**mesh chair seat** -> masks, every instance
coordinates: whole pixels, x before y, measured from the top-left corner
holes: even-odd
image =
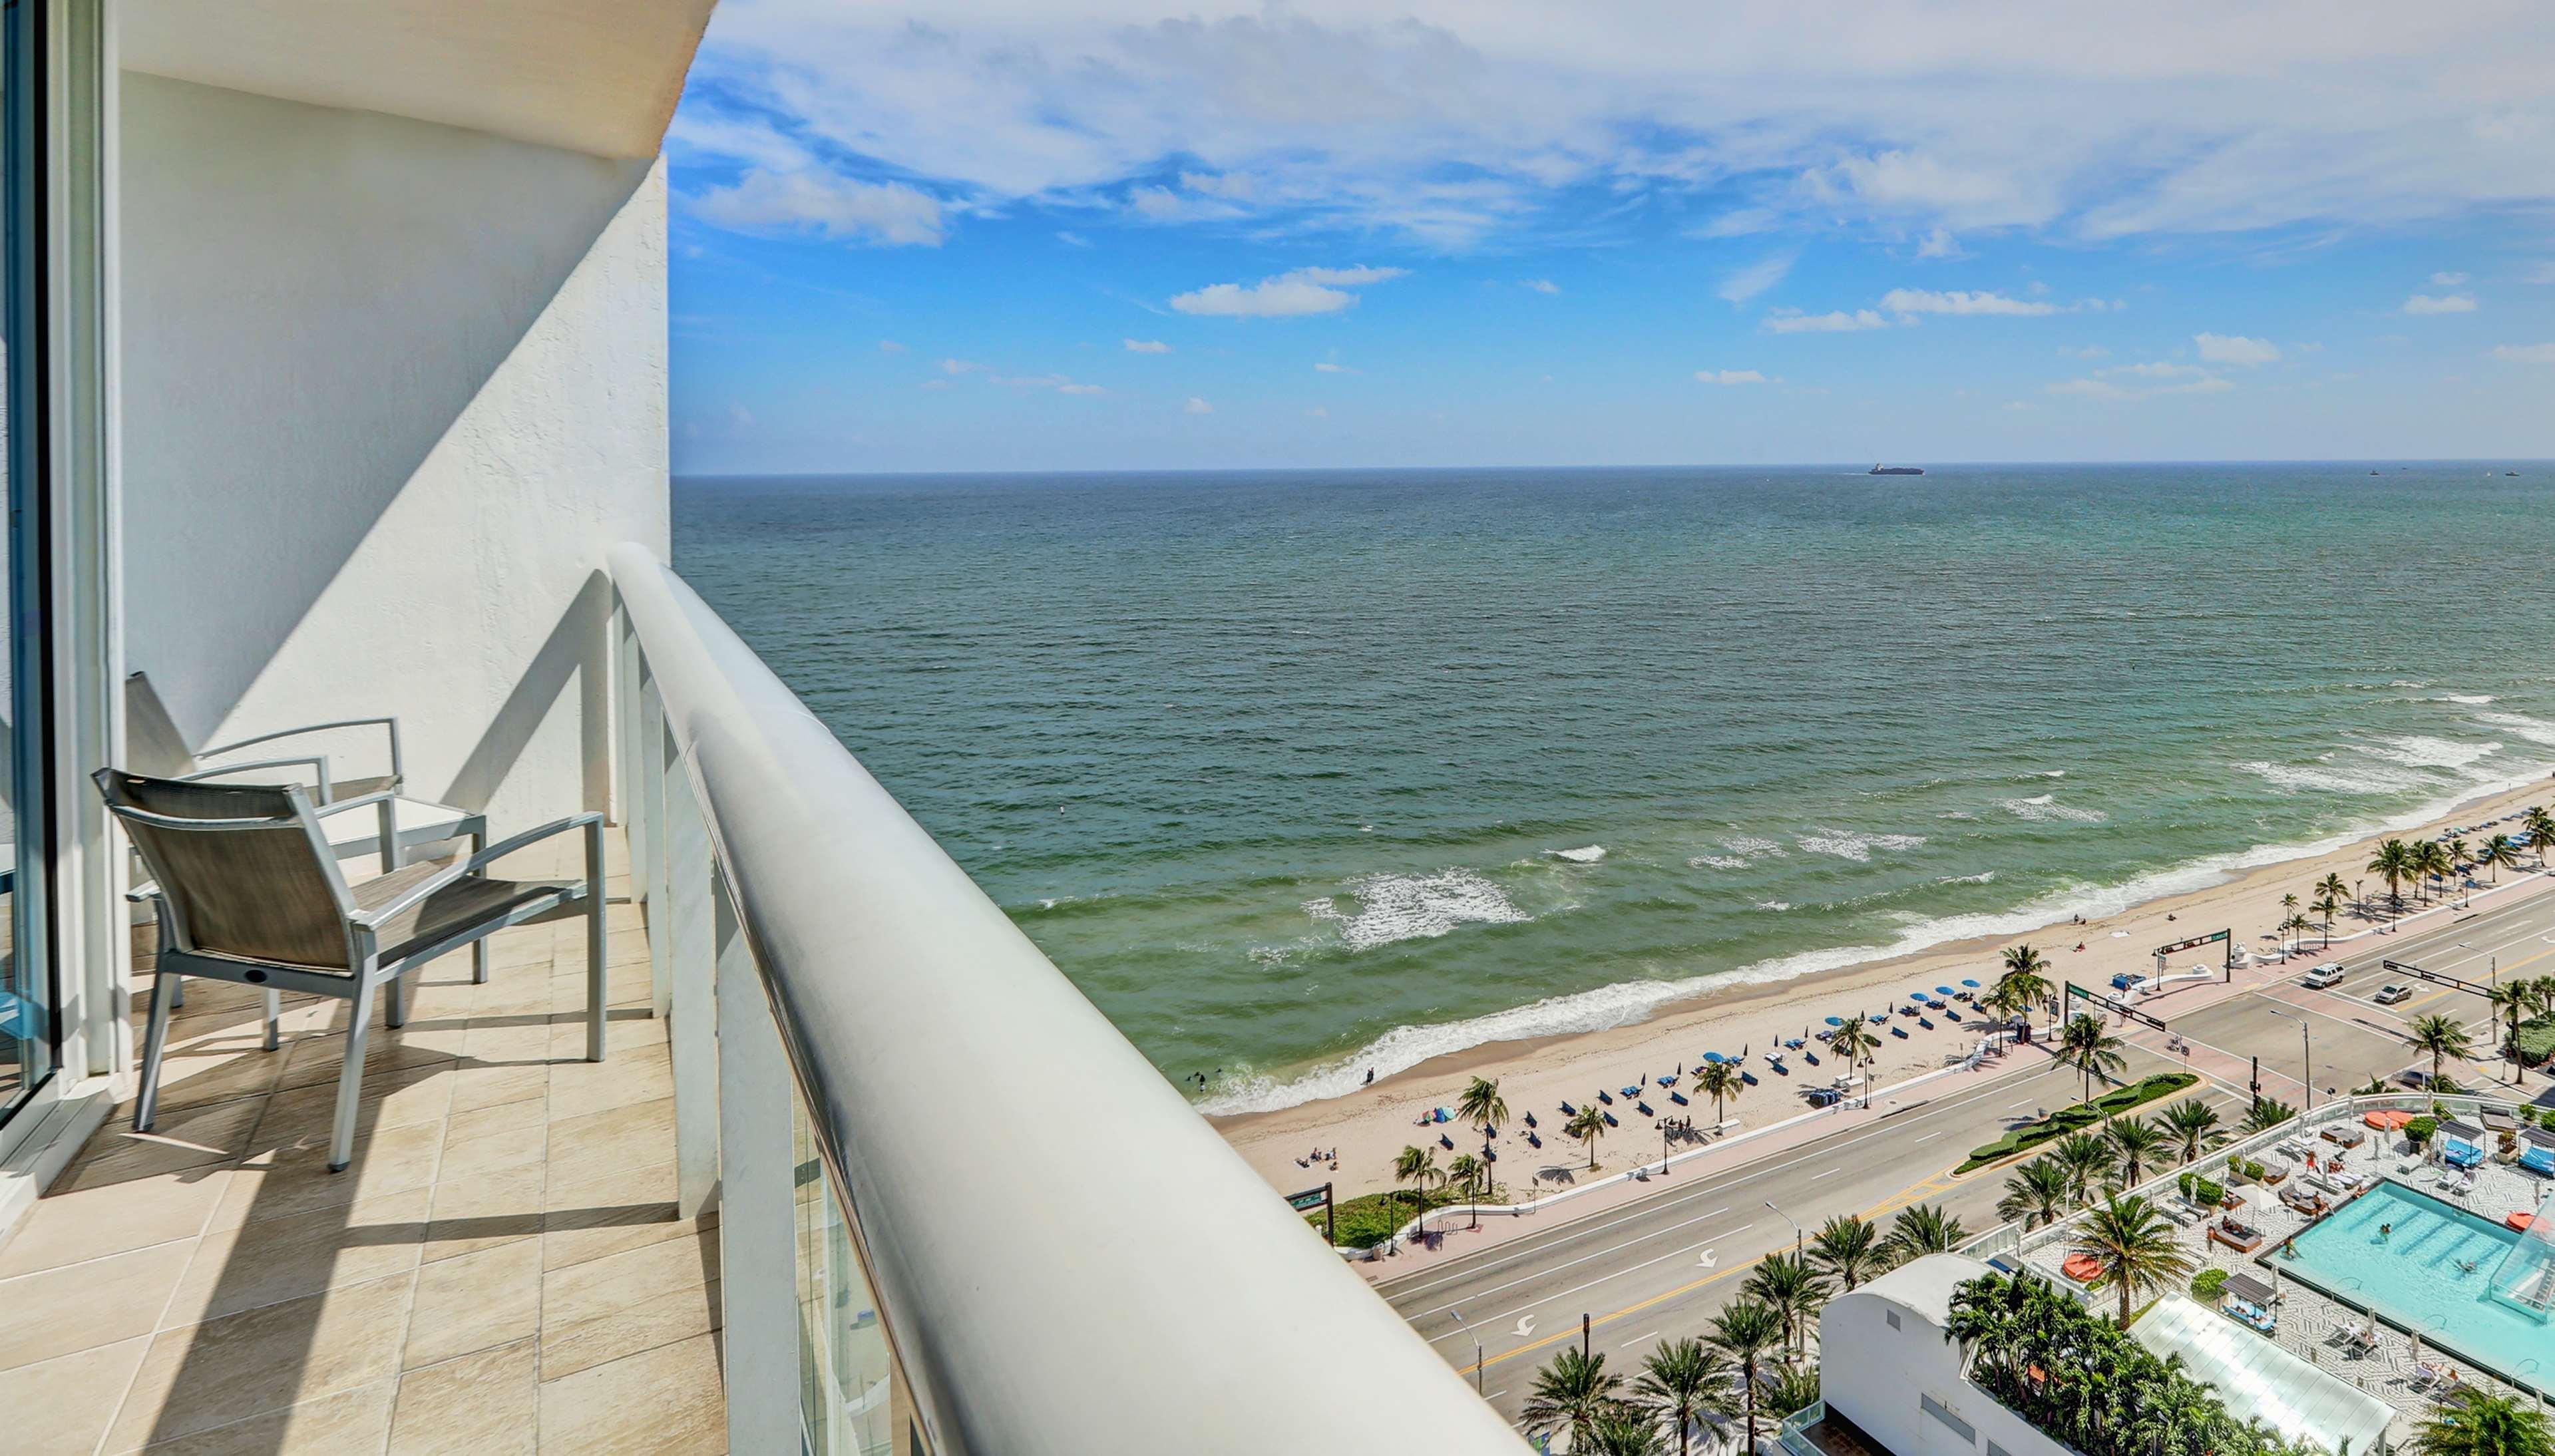
[[[582,886],[569,881],[515,881],[471,876],[432,891],[424,899],[380,923],[378,930],[384,960],[402,960],[469,927],[546,900],[563,909],[582,901]],[[388,903],[403,886],[368,896],[371,887],[407,875],[412,866],[352,888],[359,905]],[[438,872],[445,865],[429,862]]]

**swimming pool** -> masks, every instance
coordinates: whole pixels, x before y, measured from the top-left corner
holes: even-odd
[[[2293,1259],[2274,1250],[2263,1263],[2348,1304],[2374,1312],[2461,1359],[2516,1382],[2555,1395],[2555,1327],[2492,1295],[2493,1279],[2520,1236],[2494,1221],[2387,1179],[2295,1238]]]

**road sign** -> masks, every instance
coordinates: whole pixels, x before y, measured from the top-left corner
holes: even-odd
[[[2062,1018],[2066,1002],[2079,996],[2124,1017],[2159,1031],[2168,1030],[2164,1022],[2150,1015],[2134,1010],[2122,1001],[2086,989],[2072,982],[2065,982],[2064,987],[2065,994],[2062,1005]]]
[[[2225,964],[2231,979],[2234,962],[2234,947],[2231,928],[2155,947],[2153,955],[2157,963],[2157,975],[2160,979],[2166,970],[2165,960],[2169,955],[2213,943],[2225,942]]]

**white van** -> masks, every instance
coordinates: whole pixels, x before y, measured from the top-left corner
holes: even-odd
[[[2345,978],[2345,970],[2342,964],[2337,962],[2329,962],[2313,967],[2302,977],[2299,984],[2310,989],[2326,989],[2338,984]]]

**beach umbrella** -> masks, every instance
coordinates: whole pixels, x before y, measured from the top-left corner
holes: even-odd
[[[1950,986],[1938,986],[1935,990],[1935,994],[1939,996],[1950,996],[1955,994],[1955,988]]]
[[[1960,983],[1963,987],[1971,989],[1980,989],[1981,985],[1979,981],[1972,979],[1965,979]]]
[[[1709,1063],[1718,1063],[1725,1060],[1718,1051],[1708,1051],[1703,1054],[1703,1059]],[[1830,1018],[1831,1024],[1836,1024],[1836,1019]]]
[[[1843,1019],[1835,1016],[1830,1016],[1825,1019],[1825,1025],[1832,1027],[1841,1027],[1843,1024]]]

